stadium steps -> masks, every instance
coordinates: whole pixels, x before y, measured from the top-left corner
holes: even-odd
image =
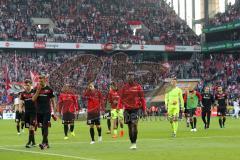
[[[38,24],[42,25],[40,24],[44,25],[48,24],[50,27],[54,27],[55,25],[53,21],[49,18],[31,18],[32,23],[34,24]]]
[[[49,29],[50,33],[53,33],[53,29],[55,26],[54,22],[49,18],[31,18],[32,24],[35,25],[49,25]]]

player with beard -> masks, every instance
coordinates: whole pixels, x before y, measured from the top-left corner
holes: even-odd
[[[227,105],[228,105],[227,94],[223,92],[223,90],[221,86],[220,85],[217,89],[217,92],[215,96],[215,102],[217,105],[217,111],[219,119],[219,124],[220,128],[225,128],[226,117]]]
[[[130,142],[131,140],[131,145],[130,149],[135,149],[138,147],[136,146],[138,131],[138,125],[139,113],[140,109],[142,109],[144,114],[146,114],[146,102],[144,97],[144,93],[141,85],[136,82],[134,78],[134,73],[131,72],[127,74],[127,81],[122,88],[119,93],[120,98],[120,102],[123,106],[124,110],[124,123],[128,125],[129,134]]]
[[[75,136],[74,129],[74,124],[75,116],[77,113],[79,109],[78,102],[78,97],[74,94],[72,89],[71,89],[69,85],[65,85],[62,90],[62,93],[60,93],[59,98],[59,111],[62,115],[62,122],[64,126],[64,132],[65,136],[64,139],[67,140],[68,138],[68,134],[69,124],[70,126],[70,131],[72,136]]]
[[[24,101],[22,102],[24,103],[19,103],[24,106],[25,110],[25,127],[29,129],[29,137],[27,145],[26,143],[26,148],[28,148],[35,147],[36,145],[35,140],[34,133],[36,122],[36,108],[34,103],[33,98],[35,94],[34,90],[32,90],[31,85],[31,80],[27,79],[24,82],[24,89],[26,90],[21,93],[20,94],[20,100]],[[22,106],[21,107],[22,109]]]
[[[54,119],[55,120],[53,112],[56,107],[56,103],[54,93],[53,95],[53,91],[46,83],[46,79],[45,75],[40,75],[39,80],[39,84],[37,88],[39,91],[39,93],[36,99],[37,115],[38,128],[39,127],[40,127],[42,131],[42,143],[38,145],[42,150],[48,148],[49,148],[48,133],[49,135],[49,127],[51,127],[50,118],[51,120],[51,114]]]
[[[207,129],[209,128],[211,115],[211,108],[214,102],[214,98],[212,94],[210,93],[210,89],[209,87],[205,87],[204,93],[202,95],[202,119],[204,123],[204,128]],[[206,119],[206,115],[207,117],[207,122]]]

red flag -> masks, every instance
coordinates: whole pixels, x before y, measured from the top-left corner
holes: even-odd
[[[41,76],[37,73],[33,73],[35,72],[30,71],[30,74],[33,85],[33,87],[36,87],[39,82],[39,76]],[[48,83],[48,79],[49,75],[46,75],[46,83]]]
[[[142,27],[142,22],[140,21],[128,21],[128,25],[129,24],[132,31],[133,31],[133,34],[135,37],[137,29],[142,29],[143,25]]]
[[[39,77],[38,73],[33,73],[31,70],[30,72],[31,79],[32,81],[33,87],[36,87],[39,81]]]
[[[5,89],[8,90],[10,89],[10,84],[9,71],[8,66],[5,66],[4,69],[4,73],[5,85]]]
[[[14,63],[15,77],[16,82],[17,81],[18,73],[18,62],[16,53],[15,52]]]

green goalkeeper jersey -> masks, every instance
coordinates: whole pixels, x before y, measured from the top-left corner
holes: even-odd
[[[192,109],[197,108],[199,100],[198,96],[194,93],[192,94],[187,94],[187,103],[186,108],[188,109]]]
[[[180,88],[176,87],[170,91],[169,92],[165,94],[165,104],[167,107],[168,108],[172,108],[170,107],[176,108],[180,108],[180,104],[182,108],[183,106],[184,108],[184,103],[182,91]]]
[[[107,100],[105,108],[105,110],[110,111],[111,109],[111,105],[109,101]]]

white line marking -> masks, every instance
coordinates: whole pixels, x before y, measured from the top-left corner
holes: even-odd
[[[89,144],[90,146],[90,142],[84,141],[86,142],[83,141],[79,141],[81,142],[58,142],[49,144],[52,146],[53,145],[60,145],[75,144]],[[121,141],[117,140],[115,141],[103,141],[103,143],[107,142],[105,143],[112,143],[123,142],[127,142],[130,140],[119,140]],[[1,147],[16,147],[25,146],[23,145],[4,145],[0,146]]]
[[[17,152],[22,152],[36,154],[44,155],[55,156],[67,158],[77,159],[84,160],[96,160],[96,159],[81,157],[76,156],[68,155],[53,153],[40,152],[34,151],[29,151],[18,149],[4,148],[7,147],[23,147],[23,145],[3,145],[5,146],[0,146],[0,150],[10,151]],[[160,141],[169,140],[186,139],[204,139],[221,138],[239,138],[240,136],[210,136],[206,137],[184,137],[170,138],[172,137],[166,138],[155,138],[157,139],[152,138],[148,138],[142,139],[140,138],[139,142],[146,141]],[[54,145],[60,145],[65,144],[63,145],[80,144],[87,144],[90,142],[69,142],[67,143],[51,143]],[[123,142],[127,142],[130,140],[117,140],[115,141],[104,141],[104,143],[116,143]]]
[[[240,138],[240,136],[210,136],[206,137],[180,137],[174,138],[170,137],[160,138],[145,138],[143,139],[139,138],[139,142],[151,140],[152,141],[160,141],[169,140],[188,139],[206,139],[223,138]],[[63,142],[51,143],[51,145],[63,145],[80,144],[89,144],[89,142],[85,142],[87,141],[83,142]],[[129,140],[117,140],[113,141],[104,141],[101,143],[114,143],[129,142]],[[22,147],[20,146],[24,147],[24,145],[4,145],[0,146],[1,147]]]
[[[60,154],[52,153],[40,152],[32,151],[28,151],[17,149],[13,149],[0,147],[0,151],[1,150],[16,152],[22,152],[36,154],[47,155],[51,156],[55,156],[67,158],[77,159],[84,160],[96,160],[96,159],[81,157],[69,155]]]
[[[222,138],[240,138],[240,136],[209,136],[207,137],[183,137],[171,138],[173,137],[165,138],[155,138],[157,139],[153,138],[151,138],[141,139],[144,140],[167,140],[172,139],[170,140],[174,139],[178,140],[176,139],[207,139]]]

